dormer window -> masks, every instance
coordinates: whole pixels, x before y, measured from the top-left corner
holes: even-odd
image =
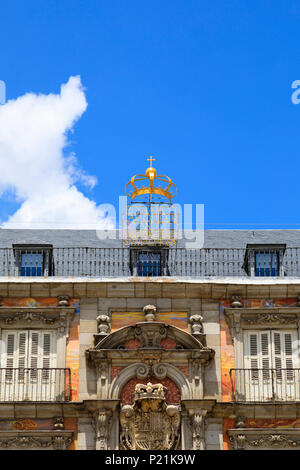
[[[20,276],[47,276],[53,274],[52,259],[52,245],[13,245],[14,252],[15,256],[15,261],[17,266],[18,272]]]
[[[246,250],[244,265],[244,268],[249,276],[258,277],[278,277],[284,275],[283,264],[283,258],[286,246],[287,245],[268,244],[260,245],[252,244],[248,244]]]
[[[259,251],[255,253],[255,276],[279,276],[279,254],[277,251],[263,252]]]
[[[150,251],[148,252],[139,252],[138,255],[138,267],[137,265],[138,276],[161,276],[161,251]]]
[[[164,276],[168,275],[167,261],[168,259],[168,248],[162,248],[160,249],[152,247],[146,248],[132,248],[130,253],[131,261],[131,272],[133,276],[149,277]]]

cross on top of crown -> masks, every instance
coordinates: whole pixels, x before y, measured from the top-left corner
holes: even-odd
[[[149,156],[151,157],[146,160],[149,161],[150,161],[150,166],[152,169],[152,162],[157,160],[155,159],[151,156]]]

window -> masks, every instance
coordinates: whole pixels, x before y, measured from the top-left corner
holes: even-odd
[[[246,250],[245,259],[243,268],[244,268],[248,275],[252,276],[261,277],[276,277],[284,275],[283,264],[283,258],[285,250],[286,245],[249,245],[248,243]]]
[[[23,276],[42,276],[43,274],[43,253],[41,252],[21,252],[21,258],[20,275]]]
[[[160,276],[161,274],[161,253],[159,252],[139,252],[138,255],[138,276]]]
[[[53,273],[52,250],[52,246],[48,245],[32,246],[34,245],[14,245],[13,247],[14,249],[17,267],[20,276],[43,276],[52,275]]]
[[[255,276],[279,276],[279,255],[277,251],[271,252],[265,252],[255,251]]]
[[[245,331],[244,344],[244,376],[239,378],[244,382],[246,394],[248,399],[257,400],[270,400],[274,399],[283,400],[290,400],[299,396],[299,369],[296,368],[298,364],[297,353],[297,330],[280,330],[282,331],[269,330],[257,331]]]
[[[154,249],[150,248],[148,249],[131,249],[130,255],[131,261],[131,271],[133,276],[138,276],[145,277],[168,275],[167,261],[168,259],[168,249]]]
[[[3,331],[2,340],[0,401],[5,401],[10,400],[15,401],[32,400],[37,401],[54,399],[57,384],[56,369],[56,340],[54,331],[24,330],[8,331]]]

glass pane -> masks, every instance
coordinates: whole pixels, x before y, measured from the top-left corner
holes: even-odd
[[[279,276],[279,271],[278,252],[255,252],[255,276]]]
[[[22,252],[21,255],[21,276],[42,276],[43,274],[43,253],[41,252]]]
[[[142,252],[138,254],[138,276],[160,276],[161,274],[161,254],[158,252]]]

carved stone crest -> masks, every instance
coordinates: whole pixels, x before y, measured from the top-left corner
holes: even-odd
[[[149,382],[147,385],[141,384],[137,384],[135,388],[134,399],[134,405],[124,405],[121,410],[120,414],[121,434],[120,440],[123,448],[129,450],[166,450],[175,449],[179,440],[179,430],[180,418],[179,407],[175,405],[167,405],[166,400],[166,395],[167,389],[161,384],[153,384]]]

